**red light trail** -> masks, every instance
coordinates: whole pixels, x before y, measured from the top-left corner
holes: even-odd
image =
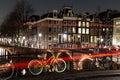
[[[66,60],[64,61],[76,60],[84,58],[88,59],[86,58],[96,58],[103,57],[107,56],[105,57],[111,56],[115,56],[120,55],[120,52],[118,51],[112,51],[114,52],[103,53],[99,53],[95,54],[94,52],[94,54],[84,55],[77,56],[73,56],[72,59],[68,57],[62,59]]]
[[[119,51],[116,51],[112,52],[105,53],[91,54],[87,55],[73,56],[72,58],[68,57],[62,58],[66,61],[77,60],[84,58],[86,59],[89,58],[98,58],[103,57],[107,56],[105,57],[112,56],[116,56],[120,55],[120,52]],[[28,63],[30,62],[22,62],[14,64],[13,64],[15,69],[20,69],[27,68],[28,67]],[[44,63],[46,60],[39,60],[39,61]],[[8,67],[11,68],[13,67]]]

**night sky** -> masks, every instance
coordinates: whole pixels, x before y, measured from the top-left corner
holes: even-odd
[[[49,11],[52,11],[54,9],[60,9],[64,6],[73,6],[75,13],[89,12],[92,13],[98,8],[100,8],[100,11],[103,11],[107,9],[111,9],[118,10],[120,11],[120,0],[28,0],[32,6],[35,10],[35,12],[38,16],[39,15],[43,14]],[[13,8],[17,0],[0,0],[0,24],[1,22],[5,17]]]

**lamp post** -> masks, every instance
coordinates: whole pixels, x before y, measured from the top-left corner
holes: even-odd
[[[38,34],[39,40],[39,48],[42,46],[40,46],[42,34],[40,33]]]
[[[100,42],[101,47],[102,47],[104,39],[102,38],[101,37]]]
[[[26,37],[24,35],[23,37],[23,46],[25,46],[25,41]]]
[[[67,34],[63,34],[63,38],[64,42],[63,40],[64,44],[64,48],[65,48],[65,44],[67,41]]]
[[[112,60],[113,62],[112,58],[112,54],[110,57],[110,70],[113,69],[113,65],[112,67],[113,63]],[[111,48],[109,46],[108,50],[109,48],[109,54],[111,54]]]
[[[80,43],[80,35],[78,35],[78,40]]]
[[[67,34],[63,34],[64,39],[66,40],[67,38]]]

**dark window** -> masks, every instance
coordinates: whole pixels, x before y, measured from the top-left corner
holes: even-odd
[[[55,47],[56,47],[56,44],[52,45]]]
[[[51,24],[51,21],[49,21],[49,24]]]
[[[58,32],[61,32],[61,27],[58,27]]]
[[[52,45],[49,45],[49,49],[51,46]]]
[[[64,27],[64,32],[67,33],[67,27]]]
[[[49,41],[51,41],[51,37],[49,37]]]
[[[86,35],[85,40],[85,42],[89,42],[89,36]]]
[[[82,42],[85,42],[85,39],[84,38],[86,37],[82,36]]]
[[[54,24],[58,23],[56,22],[58,21],[54,21]]]
[[[49,32],[53,31],[52,30],[50,26],[49,28]]]
[[[56,28],[53,28],[53,31],[56,32]]]

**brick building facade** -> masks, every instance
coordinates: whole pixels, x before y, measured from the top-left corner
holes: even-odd
[[[86,46],[90,46],[105,45],[111,45],[112,37],[113,30],[112,19],[110,15],[110,10],[109,10],[105,13],[99,13],[99,11],[96,11],[95,14],[91,15],[88,14],[90,13],[75,14],[73,8],[74,7],[68,6],[70,7],[65,7],[61,10],[54,10],[45,14],[41,16],[40,20],[32,22],[31,23],[31,27],[36,29],[36,33],[34,35],[32,39],[33,39],[35,43],[39,45],[39,48],[51,48],[55,47],[70,48]],[[40,34],[43,36],[38,36]],[[30,24],[29,25],[30,27]]]

